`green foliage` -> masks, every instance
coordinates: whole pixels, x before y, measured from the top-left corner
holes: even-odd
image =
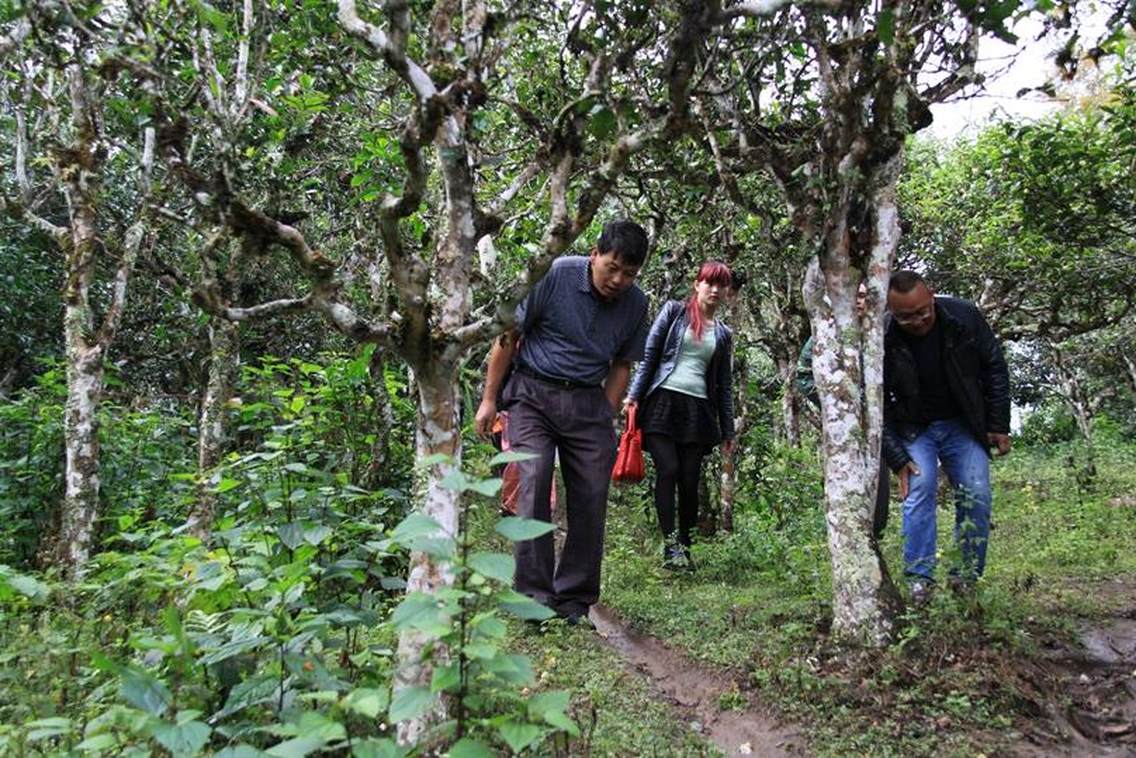
[[[443,694],[458,706],[444,740],[462,739],[462,751],[537,744],[556,733],[579,734],[567,713],[567,693],[524,696],[537,686],[530,662],[508,650],[506,617],[543,620],[552,612],[512,590],[513,556],[471,544],[467,528],[455,539],[439,535],[437,523],[409,510],[411,442],[401,430],[390,441],[390,464],[382,479],[403,486],[369,490],[357,486],[374,443],[368,352],[315,363],[267,360],[247,369],[230,410],[239,445],[208,477],[220,503],[212,541],[208,546],[181,533],[186,503],[195,495],[188,422],[157,407],[126,410],[110,406],[103,421],[105,490],[115,503],[106,513],[103,545],[80,584],[69,588],[26,570],[42,523],[33,521],[37,504],[56,498],[61,454],[59,372],[44,372],[37,388],[0,407],[4,423],[6,546],[12,568],[0,564],[0,632],[7,641],[0,678],[0,741],[15,750],[77,749],[88,755],[161,748],[175,755],[196,755],[206,746],[289,755],[350,747],[359,755],[395,754],[389,725],[420,713]],[[430,688],[392,690],[395,638],[410,631],[431,635],[440,656]],[[407,550],[421,550],[453,562],[458,584],[438,597],[404,592]],[[446,484],[475,499],[495,496],[501,482],[455,471]],[[411,412],[399,372],[388,370],[385,380],[404,430]],[[514,517],[500,522],[498,534],[522,540],[549,527]]]
[[[65,390],[63,369],[50,365],[36,378],[36,386],[20,393],[13,401],[0,404],[0,518],[6,525],[0,532],[0,562],[29,566],[38,551],[51,549],[50,539],[57,530],[60,504],[63,496],[63,419]],[[99,410],[102,488],[104,533],[109,540],[129,540],[133,525],[150,518],[176,512],[189,488],[185,482],[170,481],[170,476],[193,465],[191,427],[181,410],[160,399],[151,405],[137,404],[125,407],[109,400]],[[108,373],[107,384],[113,388],[119,384],[114,372]]]
[[[57,357],[62,351],[62,303],[59,293],[60,283],[52,243],[41,235],[27,233],[4,218],[0,223],[0,367],[0,393],[8,393],[14,388],[29,386],[37,370],[37,360]]]
[[[1133,277],[1132,207],[1136,199],[1129,180],[1133,110],[1130,93],[1121,88],[1115,104],[1066,112],[1034,124],[1001,123],[988,128],[975,139],[946,147],[917,143],[910,153],[909,165],[898,189],[906,228],[898,255],[904,265],[924,267],[941,292],[997,303],[993,327],[1004,336],[1042,335],[1059,338],[1112,323],[1126,312],[1128,283]]]
[[[1029,412],[1024,418],[1022,426],[1017,436],[1026,445],[1036,445],[1069,442],[1075,439],[1077,435],[1076,423],[1071,412],[1065,405],[1054,402],[1049,402]]]

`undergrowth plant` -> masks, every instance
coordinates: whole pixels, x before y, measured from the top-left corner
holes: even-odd
[[[251,370],[232,409],[239,439],[256,447],[234,450],[207,478],[222,504],[208,545],[184,532],[184,512],[198,475],[188,471],[164,473],[165,491],[149,499],[135,489],[107,514],[108,535],[80,584],[64,584],[52,575],[37,576],[21,565],[0,565],[0,754],[153,755],[305,755],[323,752],[361,756],[408,755],[421,748],[396,744],[393,724],[417,715],[441,694],[452,718],[426,737],[431,749],[448,744],[451,756],[493,755],[504,749],[520,751],[557,735],[579,734],[567,714],[568,692],[542,692],[527,658],[509,651],[507,617],[541,620],[551,612],[512,590],[513,556],[486,550],[471,537],[469,514],[495,495],[501,482],[458,472],[446,484],[465,493],[467,505],[457,536],[440,536],[437,524],[411,510],[412,486],[367,490],[353,483],[356,455],[373,442],[362,432],[343,433],[337,426],[350,422],[351,366],[328,371],[310,364],[270,362]],[[426,634],[435,641],[427,654],[440,656],[429,688],[393,690],[397,636],[408,631]],[[405,591],[406,554],[425,549],[451,562],[455,583],[449,591],[430,597]],[[149,478],[147,445],[161,443],[161,416],[108,419],[112,433],[135,428],[116,442],[115,450],[135,450],[135,478]],[[495,529],[506,539],[530,539],[552,528],[546,524],[507,517]],[[31,418],[35,403],[17,411]]]

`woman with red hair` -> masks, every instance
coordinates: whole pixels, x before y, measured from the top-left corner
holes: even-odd
[[[725,263],[711,260],[701,264],[689,299],[668,301],[661,310],[649,333],[644,356],[628,392],[629,407],[635,407],[645,449],[651,455],[656,473],[655,503],[665,542],[664,565],[669,568],[693,568],[689,548],[698,513],[698,492],[702,459],[720,442],[728,455],[734,447],[734,426],[732,392],[732,331],[714,317],[732,284],[731,271]]]

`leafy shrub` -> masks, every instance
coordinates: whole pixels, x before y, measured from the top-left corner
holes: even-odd
[[[1071,412],[1065,404],[1052,400],[1033,410],[1024,417],[1022,427],[1017,436],[1026,445],[1049,444],[1073,441],[1078,434],[1075,420]]]

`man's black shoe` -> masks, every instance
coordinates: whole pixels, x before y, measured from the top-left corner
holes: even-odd
[[[570,614],[563,617],[567,625],[572,626],[579,627],[590,630],[594,630],[596,628],[594,623],[586,613]]]

